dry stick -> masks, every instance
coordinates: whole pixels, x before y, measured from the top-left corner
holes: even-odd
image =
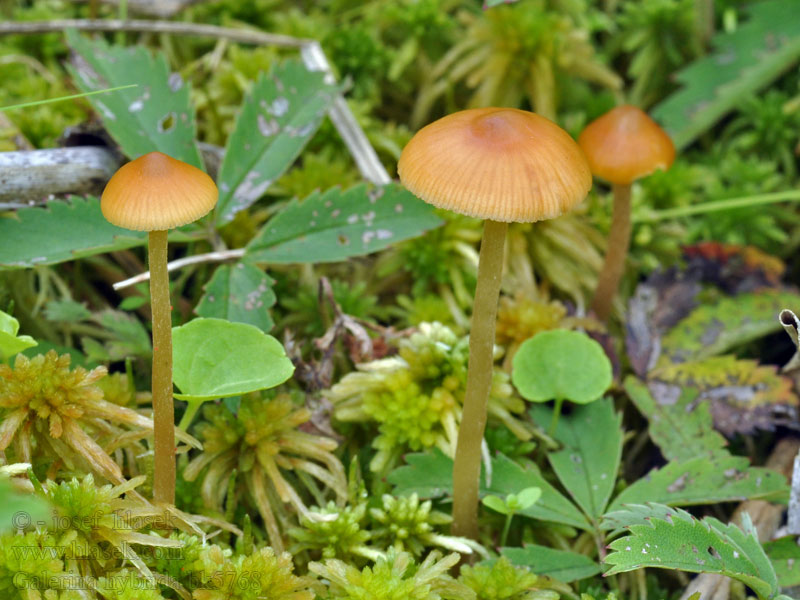
[[[453,512],[452,535],[478,539],[478,492],[481,458],[481,445],[487,418],[487,405],[492,381],[494,357],[495,324],[502,271],[507,223],[487,220],[484,227],[470,334],[470,346],[465,396],[453,470]]]
[[[227,39],[238,43],[296,48],[300,50],[301,57],[308,69],[325,72],[330,83],[335,83],[330,65],[319,43],[315,40],[249,30],[170,21],[81,19],[65,19],[61,20],[0,23],[0,34],[35,34],[53,32],[63,33],[66,28],[87,31],[104,31],[113,32],[122,31],[164,33],[176,35],[193,35]],[[328,115],[352,155],[361,174],[370,182],[381,185],[389,183],[391,179],[379,159],[341,94],[337,94]]]
[[[771,539],[779,526],[785,507],[761,500],[749,500],[738,506],[732,518],[732,522],[740,522],[741,515],[746,512],[750,515],[758,533],[759,541],[763,542]],[[693,593],[700,592],[702,600],[730,600],[730,579],[721,575],[709,573],[702,573],[693,580],[683,594],[680,600],[687,600]],[[784,438],[776,445],[765,466],[786,475],[790,475],[794,458],[800,449],[800,439],[794,438]]]
[[[174,413],[172,383],[172,367],[171,306],[169,294],[169,278],[167,268],[167,231],[150,231],[149,236],[149,254],[151,278],[150,286],[152,309],[153,362],[152,371],[152,401],[154,413],[154,502],[174,504],[176,475],[175,450]]]
[[[596,291],[591,306],[600,321],[606,321],[609,317],[624,269],[630,241],[631,229],[631,184],[613,184],[613,196],[614,200],[611,229],[609,233],[608,244],[604,265],[598,279]]]

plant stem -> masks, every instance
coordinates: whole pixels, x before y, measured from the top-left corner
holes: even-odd
[[[785,201],[795,201],[800,200],[800,190],[790,190],[786,191],[712,201],[688,206],[656,211],[636,217],[635,222],[653,222],[663,220],[738,208],[744,208],[770,204]]]
[[[500,541],[500,547],[504,547],[506,546],[508,534],[510,529],[510,525],[514,515],[514,513],[510,513],[506,515],[506,518]]]
[[[151,279],[150,284],[152,315],[153,353],[152,374],[152,399],[154,414],[154,502],[174,504],[176,478],[172,366],[171,306],[169,292],[169,281],[167,267],[167,231],[150,231],[149,236],[149,255]]]
[[[478,491],[480,474],[481,446],[487,418],[487,405],[492,381],[494,357],[495,324],[501,279],[507,223],[486,220],[484,227],[470,334],[470,348],[465,395],[453,469],[453,512],[452,535],[478,539]]]
[[[624,269],[630,241],[631,229],[631,188],[630,184],[623,185],[613,184],[613,207],[612,222],[609,234],[607,251],[604,264],[599,276],[596,290],[591,306],[600,321],[608,320]]]
[[[192,401],[187,401],[187,406],[179,424],[178,428],[185,432],[187,431],[196,414],[204,401]]]
[[[555,433],[561,412],[563,403],[563,398],[556,398],[555,401],[554,410],[550,425],[548,431],[548,436],[553,437]]]

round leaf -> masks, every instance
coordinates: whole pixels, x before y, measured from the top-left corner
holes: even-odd
[[[541,488],[537,487],[529,487],[522,490],[516,495],[519,508],[517,510],[525,510],[529,508],[538,501],[541,496],[542,492]]]
[[[493,510],[502,514],[508,514],[511,512],[503,499],[493,495],[487,495],[482,499],[482,503],[489,508]]]
[[[19,322],[13,317],[0,310],[0,360],[4,360],[30,347],[36,346],[37,342],[31,337],[26,335],[16,336],[19,329]]]
[[[173,328],[173,381],[182,393],[176,393],[174,397],[183,400],[198,401],[235,396],[274,387],[287,380],[292,375],[294,368],[283,347],[276,339],[251,325],[212,318],[197,318],[182,326]]]
[[[599,398],[612,383],[611,364],[601,346],[583,333],[565,330],[553,330],[539,333],[522,344],[514,357],[512,365],[512,381],[522,396],[530,401],[541,402],[561,398],[580,404],[587,404]]]

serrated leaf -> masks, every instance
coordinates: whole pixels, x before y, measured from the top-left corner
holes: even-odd
[[[175,398],[191,401],[202,401],[244,394],[277,386],[291,377],[294,368],[283,347],[275,338],[266,334],[255,326],[209,318],[197,318],[182,326],[173,328],[173,381],[182,393],[174,393]]]
[[[17,319],[0,310],[0,361],[5,361],[10,357],[28,348],[37,346],[37,342],[31,337],[26,335],[18,336],[19,324]]]
[[[710,41],[714,51],[706,56],[697,60],[673,77],[684,87],[668,97],[653,109],[653,116],[662,123],[678,148],[685,147],[730,111],[736,108],[743,97],[753,94],[777,77],[800,57],[800,30],[795,19],[786,17],[798,14],[797,0],[768,0],[749,4],[749,18],[732,32],[720,32]]]
[[[672,506],[684,506],[702,504],[714,504],[722,502],[740,502],[757,499],[783,502],[788,496],[789,487],[784,476],[772,470],[760,467],[751,467],[747,458],[721,454],[713,457],[702,456],[680,462],[674,461],[659,469],[654,469],[621,492],[610,505],[609,511],[621,509],[623,504],[640,504],[651,502]]]
[[[289,60],[274,68],[269,75],[262,74],[246,96],[233,131],[228,140],[218,180],[220,194],[215,213],[218,224],[223,224],[232,220],[236,213],[248,207],[261,197],[271,184],[289,168],[321,123],[339,88],[325,82],[324,72],[310,71],[299,60]]]
[[[629,505],[626,510],[613,512],[609,517],[622,524],[633,523],[626,527],[631,534],[613,541],[609,546],[612,551],[604,561],[612,567],[604,575],[610,575],[646,567],[677,569],[685,571],[715,573],[736,579],[748,586],[763,600],[774,598],[780,593],[776,574],[755,534],[755,530],[748,518],[744,519],[746,532],[733,525],[726,525],[711,517],[705,517],[702,522],[683,510],[654,504],[650,505]]]
[[[594,561],[585,555],[538,545],[528,544],[521,548],[513,547],[505,547],[501,549],[501,555],[505,556],[516,565],[525,567],[535,574],[549,576],[566,583],[591,577],[601,572],[602,568]]]
[[[661,386],[691,387],[701,391],[697,401],[710,404],[715,428],[730,437],[738,433],[751,434],[758,430],[773,430],[777,426],[797,426],[798,408],[800,401],[794,392],[792,379],[778,374],[776,367],[771,365],[759,365],[757,361],[737,358],[729,355],[706,358],[702,360],[665,365],[652,371],[649,375],[651,387],[656,382]]]
[[[523,397],[534,402],[544,402],[555,399],[568,400],[575,403],[585,404],[597,400],[612,383],[612,371],[610,362],[600,344],[581,332],[559,329],[539,333],[522,343],[513,358],[512,382]],[[580,365],[580,371],[576,371],[576,365]]]
[[[623,433],[621,426],[621,415],[616,414],[611,399],[604,399],[587,405],[578,407],[568,416],[561,415],[554,437],[564,445],[563,450],[548,453],[548,459],[563,486],[587,515],[597,520],[604,512],[615,486],[622,453]],[[552,413],[548,407],[534,406],[530,410],[535,422],[548,423]]]
[[[800,538],[793,536],[786,536],[764,544],[764,550],[774,566],[781,587],[800,586]]]
[[[170,74],[163,54],[159,52],[154,55],[144,47],[121,47],[111,46],[101,39],[91,40],[72,30],[66,30],[67,43],[85,63],[77,66],[67,65],[77,87],[84,91],[93,91],[114,86],[138,84],[135,88],[120,90],[112,94],[90,96],[88,100],[103,119],[105,127],[127,156],[133,159],[153,151],[158,151],[202,169],[202,160],[195,142],[195,123],[188,87],[177,73]]]
[[[73,300],[55,300],[48,302],[45,308],[45,316],[50,321],[59,321],[69,323],[77,323],[81,321],[87,320],[91,317],[91,313],[84,303],[80,303]]]
[[[785,306],[800,305],[800,294],[776,290],[765,290],[757,293],[745,293],[724,298],[713,304],[705,304],[695,309],[661,337],[662,351],[658,366],[663,366],[672,362],[682,362],[697,360],[724,353],[738,346],[780,330],[782,326],[776,317]]]
[[[541,489],[541,496],[537,502],[528,508],[520,510],[518,514],[538,519],[562,524],[586,530],[591,530],[591,526],[582,513],[564,496],[544,479],[535,467],[524,468],[502,454],[498,454],[492,461],[492,472],[491,485],[487,486],[485,480],[485,473],[482,472],[479,492],[482,496],[490,494],[503,498],[509,494],[516,494],[528,487],[537,487]],[[397,495],[409,495],[416,492],[421,498],[434,498],[452,494],[452,475],[453,461],[437,449],[427,453],[417,453],[406,455],[407,465],[394,470],[387,477],[388,482],[396,486],[393,492]]]
[[[433,208],[415,197],[399,185],[391,184],[381,188],[369,189],[364,183],[344,191],[334,188],[323,193],[315,193],[301,201],[295,200],[266,224],[246,248],[245,258],[253,262],[286,263],[319,262],[332,262],[377,251],[397,242],[416,236],[443,223],[435,214]]]
[[[700,391],[690,388],[677,390],[677,394],[658,402],[646,384],[633,376],[628,376],[624,382],[624,389],[637,408],[649,420],[649,435],[667,460],[687,461],[699,456],[711,456],[723,451],[728,442],[713,427],[713,423],[708,404],[695,402]],[[653,383],[657,388],[659,384]]]
[[[105,310],[93,316],[93,320],[112,333],[114,337],[110,340],[105,342],[104,347],[107,356],[106,360],[116,361],[135,356],[148,359],[152,356],[151,338],[147,330],[135,316],[121,311]],[[87,347],[87,354],[97,358],[97,352],[89,352]]]
[[[275,283],[262,269],[242,260],[234,265],[223,265],[217,268],[211,280],[204,288],[204,294],[194,311],[201,317],[226,319],[233,322],[247,323],[267,332],[271,329],[274,323],[268,310],[276,303],[276,296],[271,286]]]
[[[0,238],[3,242],[0,246],[0,270],[27,268],[39,265],[49,265],[106,252],[121,250],[146,243],[146,233],[135,232],[112,225],[102,216],[98,199],[91,197],[84,199],[72,197],[67,201],[52,201],[44,208],[24,208],[5,218],[0,218]]]

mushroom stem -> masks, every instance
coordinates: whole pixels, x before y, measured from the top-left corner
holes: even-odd
[[[631,230],[631,184],[614,184],[612,188],[614,197],[612,220],[608,241],[608,245],[604,264],[598,279],[597,286],[591,307],[601,321],[608,320],[624,269],[630,242]]]
[[[167,230],[149,232],[150,291],[151,295],[153,351],[152,368],[152,399],[154,414],[154,502],[174,504],[176,479],[174,417],[172,370],[172,336],[171,307],[169,291],[169,280],[167,268]]]
[[[461,421],[459,429],[453,472],[453,512],[452,535],[478,539],[478,495],[481,455],[481,445],[487,418],[487,406],[492,382],[494,358],[495,324],[500,287],[507,223],[486,220],[481,246],[476,289],[473,307],[467,380]]]

